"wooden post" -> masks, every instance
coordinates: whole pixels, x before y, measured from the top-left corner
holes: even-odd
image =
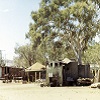
[[[95,82],[94,80],[95,83],[98,82],[97,73],[96,68],[95,71]]]
[[[39,72],[39,79],[41,79],[41,72]]]
[[[29,81],[29,72],[27,72],[27,73],[28,83]]]
[[[98,82],[100,82],[100,68],[98,71]]]
[[[35,72],[35,82],[37,79],[37,72]]]

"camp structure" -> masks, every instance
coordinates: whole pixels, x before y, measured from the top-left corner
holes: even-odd
[[[50,84],[52,86],[60,86],[58,85],[63,86],[70,84],[69,83],[69,82],[72,83],[78,78],[78,73],[77,62],[74,62],[67,58],[63,59],[65,60],[59,61],[53,61],[48,64],[47,69],[47,84]]]
[[[93,73],[94,79],[94,83],[100,82],[100,66],[97,64],[90,64],[91,73]]]
[[[26,69],[25,72],[26,73],[28,77],[28,81],[33,82],[34,82],[39,79],[45,79],[46,77],[46,67],[38,62],[36,62],[36,63]]]
[[[12,76],[17,76],[21,77],[23,75],[24,71],[23,72],[24,69],[19,67],[13,66],[0,66],[0,77],[1,79],[4,78],[5,74],[14,75]]]
[[[46,80],[48,85],[53,86],[64,86],[73,85],[77,85],[77,79],[80,78],[90,78],[90,66],[88,65],[78,65],[78,62],[77,62],[73,60],[71,60],[67,58],[63,59],[65,60],[59,61],[52,61],[48,63],[46,73]]]

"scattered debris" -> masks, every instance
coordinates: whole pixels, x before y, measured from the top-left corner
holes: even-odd
[[[78,79],[77,80],[77,84],[80,85],[87,86],[92,84],[93,82],[94,81],[90,78],[80,78]]]
[[[92,85],[91,83],[91,88],[99,88],[100,90],[100,83],[93,83]]]

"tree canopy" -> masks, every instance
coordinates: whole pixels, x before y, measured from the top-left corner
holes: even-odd
[[[82,56],[87,48],[89,44],[96,35],[100,33],[100,20],[99,15],[100,7],[99,9],[100,4],[99,0],[94,1],[94,0],[51,0],[42,0],[40,4],[40,9],[39,7],[38,11],[33,11],[31,12],[31,16],[34,22],[29,25],[29,31],[26,35],[27,38],[30,39],[31,43],[32,51],[32,55],[34,55],[35,61],[40,61],[43,63],[44,63],[48,60],[58,60],[62,59],[66,57],[72,58],[72,57],[76,59],[80,65],[81,63],[82,65]],[[16,50],[19,52],[19,49]],[[26,49],[25,50],[28,52]]]
[[[30,44],[27,44],[25,45],[20,46],[18,44],[15,49],[15,54],[19,55],[15,58],[15,63],[17,63],[17,66],[22,66],[27,67],[32,65],[35,61],[36,60],[34,55],[35,55]]]
[[[84,55],[84,59],[83,57],[84,62],[89,63],[96,64],[100,65],[100,55],[99,57],[100,53],[100,43],[95,43],[94,45],[90,46],[89,46]]]
[[[40,7],[40,9],[36,12],[32,12],[31,15],[34,22],[31,26],[28,35],[30,37],[30,41],[31,40],[41,35],[42,43],[44,40],[46,46],[53,41],[59,41],[65,46],[66,46],[70,47],[73,51],[78,61],[80,65],[82,63],[81,58],[82,53],[87,47],[88,42],[92,40],[92,38],[94,38],[99,31],[100,25],[99,27],[100,23],[99,20],[97,16],[98,15],[97,12],[96,5],[90,0],[91,1],[83,0],[67,0],[69,1],[63,0],[42,0]],[[39,43],[41,44],[40,41]]]

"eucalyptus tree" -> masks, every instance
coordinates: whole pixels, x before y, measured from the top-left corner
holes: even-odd
[[[84,59],[84,62],[93,64],[97,64],[100,65],[100,55],[99,57],[100,53],[100,43],[96,43],[93,45],[89,46],[87,50],[85,51],[83,61]]]
[[[79,2],[78,0],[78,2],[71,4],[70,5],[70,6],[62,11],[62,15],[63,21],[62,25],[60,26],[64,33],[62,34],[63,38],[63,39],[67,40],[67,41],[69,45],[72,49],[74,51],[75,55],[78,60],[79,64],[82,64],[82,59],[81,59],[83,51],[87,48],[88,41],[89,43],[96,35],[99,30],[99,24],[100,24],[96,17],[97,13],[95,7],[95,6],[92,2],[88,1],[88,2],[83,1]]]
[[[73,51],[77,60],[78,60],[79,64],[82,64],[82,58],[81,60],[82,54],[87,47],[88,42],[90,42],[95,36],[99,31],[100,27],[100,20],[98,17],[98,15],[96,7],[97,7],[95,3],[92,2],[92,0],[54,0],[42,0],[39,10],[31,13],[32,18],[34,22],[35,23],[31,24],[31,27],[28,34],[26,35],[31,39],[29,40],[34,40],[34,39],[38,40],[39,37],[39,45],[43,44],[42,47],[44,48],[43,51],[47,50],[49,48],[50,50],[50,44],[56,44],[55,41],[60,41],[61,45],[59,46],[64,49],[67,47],[71,48]],[[36,43],[37,45],[37,42],[33,41],[34,45]],[[55,51],[54,49],[53,55],[55,55]],[[52,50],[53,50],[56,45],[55,45]],[[45,57],[48,57],[46,54]],[[64,53],[63,51],[62,53]]]
[[[30,28],[28,33],[26,34],[26,38],[30,39],[32,47],[32,50],[35,56],[36,61],[38,61],[42,63],[44,63],[46,60],[44,52],[45,52],[45,47],[44,34],[39,33],[41,32],[36,31],[36,24],[32,24],[32,22],[29,27]]]
[[[27,45],[18,46],[17,45],[15,49],[15,53],[17,56],[15,59],[15,63],[20,66],[20,65],[23,66],[28,67],[32,65],[32,64],[36,62],[35,55],[33,52],[32,48],[30,44],[25,44]]]

